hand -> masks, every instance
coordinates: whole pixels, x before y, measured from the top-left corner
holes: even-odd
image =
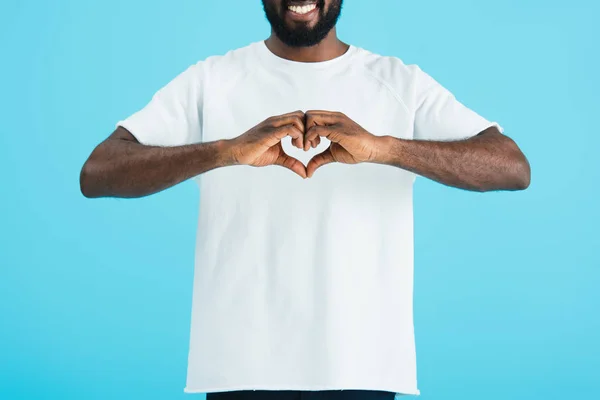
[[[342,113],[326,111],[306,111],[306,132],[304,140],[304,150],[308,150],[312,146],[319,143],[321,137],[325,137],[331,141],[330,146],[323,152],[313,157],[309,162],[306,168],[307,176],[311,178],[316,169],[324,165],[335,162],[354,164],[373,161],[378,153],[377,142],[378,137],[368,132],[358,124]]]
[[[288,135],[292,138],[292,144],[302,150],[304,143],[304,120],[305,116],[302,110],[273,117],[267,119],[235,139],[231,139],[231,154],[236,164],[248,165],[258,167],[262,167],[270,165],[278,165],[289,169],[303,178],[307,178],[306,169],[303,163],[296,159],[287,155],[282,148],[281,140]]]

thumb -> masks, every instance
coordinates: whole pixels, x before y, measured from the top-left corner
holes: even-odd
[[[306,168],[306,172],[308,177],[312,177],[315,171],[322,166],[331,163],[336,162],[331,151],[331,147],[328,147],[325,151],[314,156],[309,162]]]
[[[280,153],[278,157],[274,163],[274,165],[278,165],[286,168],[292,171],[306,180],[307,176],[306,168],[303,163],[296,159],[288,155],[281,149]]]

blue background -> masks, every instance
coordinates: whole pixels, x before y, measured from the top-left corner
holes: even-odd
[[[79,193],[78,172],[94,146],[112,132],[115,122],[142,107],[157,90],[195,61],[266,38],[270,32],[259,1],[146,0],[54,1],[2,0],[0,7],[0,174],[2,181],[0,225],[0,399],[171,399],[204,397],[184,394],[189,330],[198,191],[191,181],[154,196],[136,200],[87,200]],[[600,178],[598,117],[599,102],[598,3],[590,0],[416,1],[393,0],[363,1],[347,0],[338,31],[344,41],[421,66],[465,103],[486,117],[500,122],[526,153],[532,165],[532,185],[526,192],[476,194],[449,188],[418,178],[415,196],[416,242],[415,308],[419,379],[422,399],[598,399],[600,368],[599,321],[600,247],[598,199]]]

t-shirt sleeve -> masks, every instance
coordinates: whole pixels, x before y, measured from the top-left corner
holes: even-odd
[[[204,76],[203,61],[189,67],[155,93],[151,99],[144,107],[125,119],[118,122],[116,126],[121,126],[133,134],[139,142],[146,145],[163,146],[177,146],[201,142],[202,110]]]
[[[465,139],[475,136],[491,126],[496,126],[502,133],[503,129],[498,123],[489,121],[457,100],[454,95],[422,70],[416,69],[416,98],[414,130],[414,140],[451,141]]]

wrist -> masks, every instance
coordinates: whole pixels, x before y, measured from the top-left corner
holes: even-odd
[[[402,140],[388,135],[382,136],[375,136],[375,153],[374,158],[371,162],[379,164],[391,165],[395,163],[396,154],[398,154],[398,149],[402,144]]]
[[[235,145],[233,139],[222,139],[214,142],[219,166],[231,166],[239,164],[235,155]]]

